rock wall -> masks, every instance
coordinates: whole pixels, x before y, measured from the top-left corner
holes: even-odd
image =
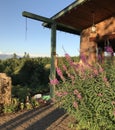
[[[4,73],[0,73],[0,104],[10,104],[11,102],[11,78],[9,77]]]

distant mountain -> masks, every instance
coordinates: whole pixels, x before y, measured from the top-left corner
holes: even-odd
[[[0,54],[0,60],[5,60],[11,58],[13,58],[15,53],[13,54]],[[17,58],[21,58],[25,56],[26,57],[34,58],[41,57],[50,57],[48,56],[35,56],[31,55],[31,57],[28,53],[23,56],[17,55],[16,56]]]
[[[11,54],[0,54],[0,59],[3,60],[11,58],[15,55]],[[17,56],[18,59],[20,56]]]

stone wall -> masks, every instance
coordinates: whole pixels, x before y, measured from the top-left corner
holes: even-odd
[[[104,36],[104,35],[108,35],[115,34],[115,16],[110,18],[106,20],[104,20],[104,21],[97,24],[96,25],[96,33],[92,33],[91,31],[91,27],[86,29],[82,31],[81,35],[80,46],[80,54],[83,53],[86,55],[89,62],[96,62],[96,54],[97,42],[95,41],[90,41],[91,36],[92,37],[96,37],[100,38]]]
[[[11,78],[9,77],[4,73],[0,73],[0,104],[10,104],[11,102]]]

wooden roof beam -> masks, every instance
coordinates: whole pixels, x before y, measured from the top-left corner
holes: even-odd
[[[23,13],[22,11],[22,15],[25,17],[29,18],[43,22],[45,23],[41,24],[45,27],[47,27],[51,28],[51,24],[55,23],[57,26],[57,27],[61,28],[59,27],[63,28],[63,32],[64,30],[68,30],[66,31],[73,34],[81,35],[78,33],[82,30],[77,30],[77,29],[71,26],[59,23],[54,20],[50,18],[45,17],[38,15],[28,12],[24,11]],[[50,24],[47,26],[45,25]]]

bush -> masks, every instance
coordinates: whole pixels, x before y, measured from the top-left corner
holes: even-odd
[[[12,96],[18,98],[20,100],[18,101],[25,102],[26,100],[26,98],[29,94],[30,96],[30,89],[26,86],[16,85],[18,86],[12,86]]]
[[[19,108],[19,100],[16,98],[12,98],[11,104],[4,104],[3,107],[3,112],[4,114],[8,113],[12,113],[18,111],[19,110],[18,106]]]
[[[68,113],[74,116],[78,123],[77,125],[76,123],[76,129],[79,130],[85,129],[86,130],[110,130],[115,129],[115,79],[115,66],[111,64],[111,66],[109,63],[109,67],[107,64],[102,65],[102,66],[98,64],[93,65],[89,65],[86,61],[85,57],[83,55],[82,60],[82,64],[73,62],[68,54],[65,55],[67,61],[67,65],[62,65],[60,69],[57,66],[57,73],[60,77],[61,80],[57,79],[51,79],[50,82],[51,84],[56,85],[56,90],[55,97],[57,101],[59,106],[64,108]]]

